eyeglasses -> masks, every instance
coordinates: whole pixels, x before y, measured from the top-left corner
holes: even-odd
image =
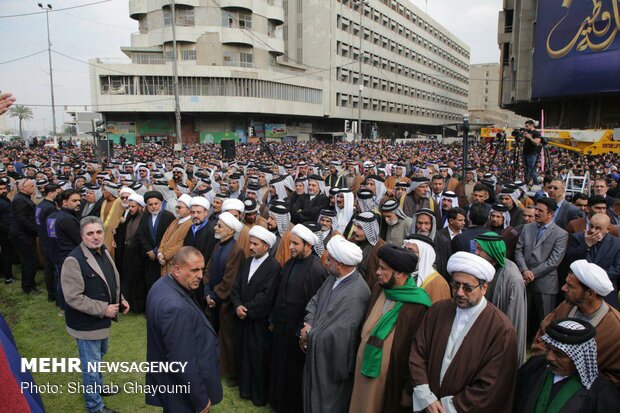
[[[462,288],[464,292],[469,293],[473,292],[476,288],[480,287],[484,284],[480,284],[473,286],[472,286],[468,284],[453,282],[451,282],[450,285],[453,290],[457,291]]]
[[[181,209],[184,207],[180,206],[176,206],[175,209]]]

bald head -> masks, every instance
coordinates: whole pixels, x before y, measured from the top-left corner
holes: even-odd
[[[591,228],[599,231],[603,234],[607,234],[609,230],[609,226],[611,225],[611,221],[609,216],[607,214],[603,214],[599,213],[594,215],[590,218],[590,226]]]

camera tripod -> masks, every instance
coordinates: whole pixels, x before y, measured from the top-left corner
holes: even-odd
[[[494,145],[494,153],[489,166],[491,166],[499,164],[500,177],[504,182],[516,180],[519,173],[522,160],[522,146],[516,139],[512,149],[508,149],[507,142],[505,134],[498,134],[496,137],[496,142]]]

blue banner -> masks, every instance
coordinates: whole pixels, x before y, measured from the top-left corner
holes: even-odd
[[[618,35],[620,30],[620,3],[616,0],[539,0],[535,32],[535,45],[532,84],[532,97],[536,98],[595,94],[620,91],[620,40]]]

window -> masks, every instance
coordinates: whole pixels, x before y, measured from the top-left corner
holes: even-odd
[[[195,61],[196,59],[196,51],[194,50],[182,50],[181,53],[181,58],[182,60]]]
[[[251,53],[242,53],[244,52],[240,53],[240,66],[243,67],[253,67],[253,54]]]
[[[242,28],[251,29],[252,27],[252,14],[247,12],[239,12],[238,15],[239,27]]]

